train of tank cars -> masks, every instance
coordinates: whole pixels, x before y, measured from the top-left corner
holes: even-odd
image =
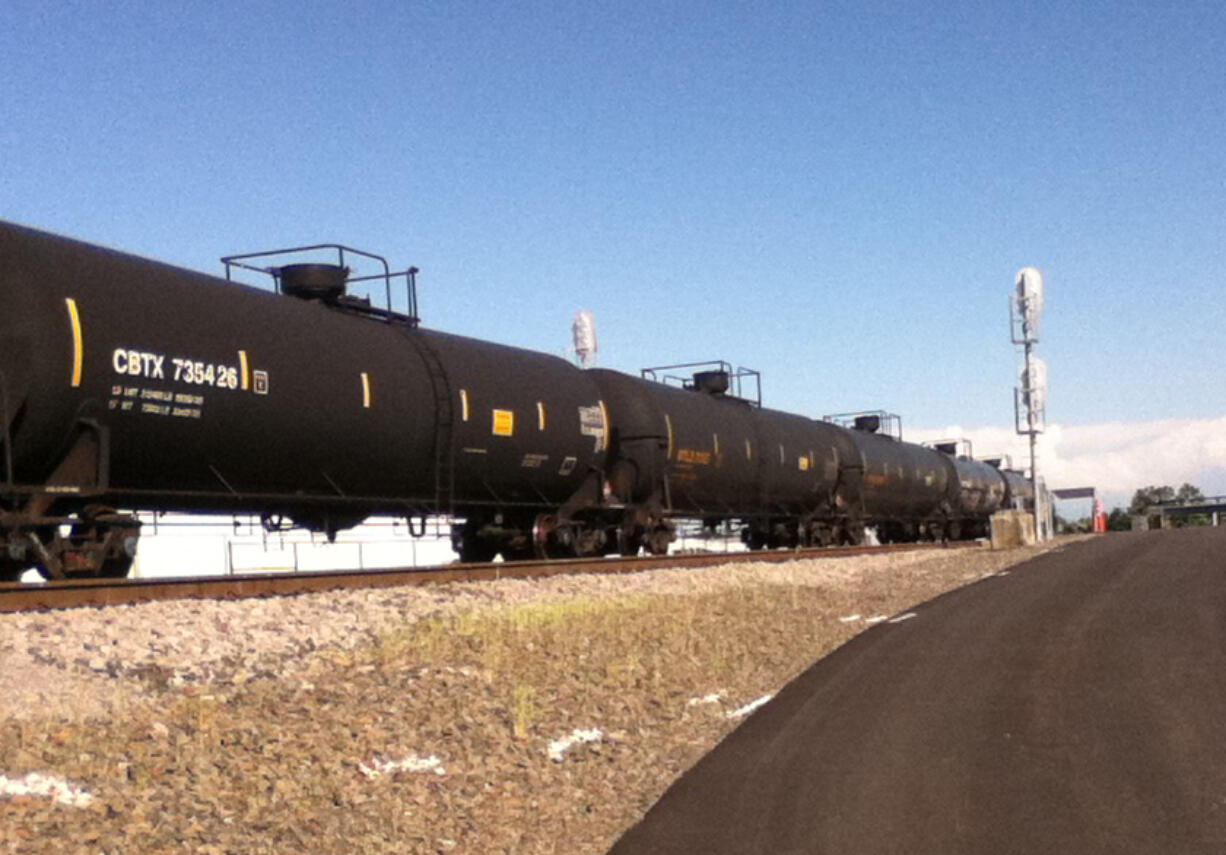
[[[137,550],[140,511],[259,515],[267,527],[300,526],[332,536],[372,515],[403,515],[417,531],[434,515],[452,518],[452,543],[463,561],[666,552],[679,520],[700,520],[707,526],[738,525],[749,548],[860,543],[871,528],[883,542],[981,536],[993,511],[1031,501],[1030,485],[1017,472],[901,440],[880,431],[880,418],[862,416],[850,427],[765,408],[739,391],[750,374],[722,363],[682,378],[650,371],[640,378],[609,370],[580,369],[562,358],[421,328],[417,322],[415,268],[393,273],[380,257],[335,244],[228,257],[224,280],[19,226],[0,222],[0,423],[3,427],[0,498],[0,580],[13,580],[32,567],[48,578],[127,575]],[[230,281],[239,269],[270,274],[276,288],[262,289]],[[376,266],[374,275],[349,276],[353,262]]]

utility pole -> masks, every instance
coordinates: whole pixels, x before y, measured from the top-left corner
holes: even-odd
[[[1040,493],[1036,450],[1037,436],[1044,431],[1047,388],[1047,371],[1045,362],[1032,351],[1039,340],[1039,320],[1044,298],[1044,288],[1041,273],[1035,267],[1025,267],[1016,275],[1014,292],[1010,300],[1010,321],[1012,344],[1023,346],[1024,360],[1019,373],[1019,384],[1015,389],[1015,427],[1018,434],[1028,436],[1030,456],[1030,480],[1032,485],[1036,538],[1044,539],[1046,510]]]

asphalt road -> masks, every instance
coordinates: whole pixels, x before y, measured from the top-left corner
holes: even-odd
[[[1226,853],[1226,527],[1110,535],[1068,546],[915,608],[915,617],[871,628],[802,674],[679,780],[613,848],[612,854],[794,855],[817,853]]]

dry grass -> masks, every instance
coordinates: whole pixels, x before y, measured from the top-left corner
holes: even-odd
[[[890,576],[851,575],[836,585],[745,583],[699,595],[639,593],[625,598],[586,598],[483,608],[403,626],[353,650],[314,652],[286,677],[244,675],[243,679],[183,689],[148,687],[154,696],[122,718],[103,721],[24,720],[0,733],[1,774],[48,769],[88,788],[96,800],[83,810],[32,796],[0,801],[0,849],[22,852],[338,852],[602,853],[679,775],[738,723],[725,713],[774,690],[865,626],[838,620],[851,614],[889,614],[1034,553],[1028,549],[1007,556],[983,552],[935,557]],[[602,738],[572,745],[559,761],[548,758],[552,740],[597,727]],[[420,762],[425,771],[378,771],[380,762]],[[719,702],[690,703],[717,692]],[[428,766],[434,755],[444,775]]]

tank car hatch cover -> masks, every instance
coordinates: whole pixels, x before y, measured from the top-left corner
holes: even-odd
[[[693,373],[693,386],[694,390],[714,395],[722,395],[728,392],[730,383],[729,373],[725,371],[702,371]]]
[[[823,415],[823,421],[848,429],[869,433],[876,433],[897,440],[902,440],[902,421],[899,415],[882,410],[873,410],[834,414]]]
[[[341,265],[317,263],[298,263],[281,266],[277,273],[283,293],[297,297],[311,299],[336,300],[344,294],[350,269]]]
[[[682,388],[688,391],[696,391],[714,395],[727,395],[760,407],[762,401],[760,372],[744,367],[735,368],[725,360],[703,361],[645,368],[641,369],[640,376],[645,379]],[[690,370],[688,375],[668,373],[682,369]]]
[[[854,423],[854,429],[870,433],[875,433],[880,429],[881,423],[880,417],[875,415],[865,415],[856,417]]]

